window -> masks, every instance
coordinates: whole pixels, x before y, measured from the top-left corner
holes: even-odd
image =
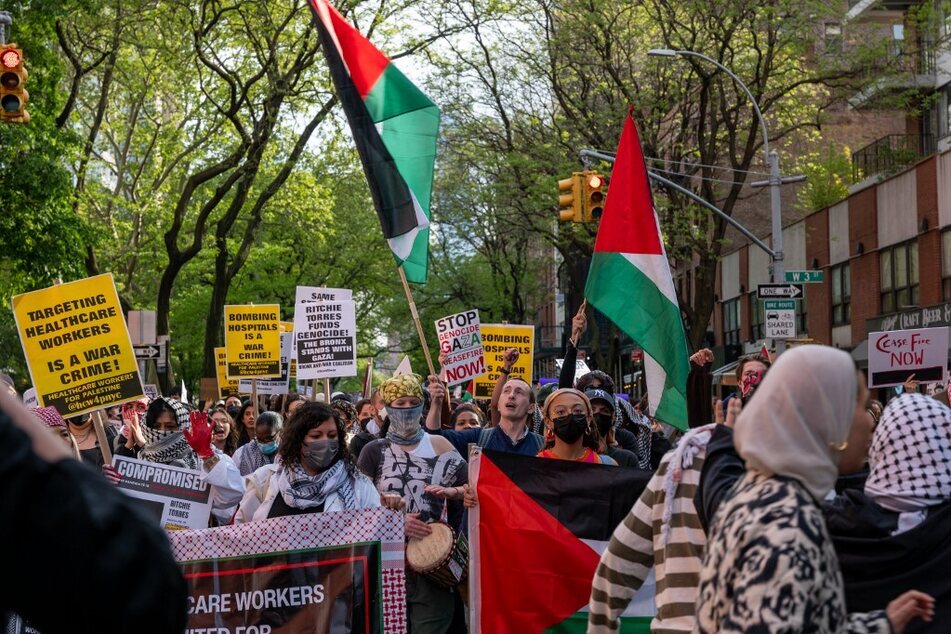
[[[827,55],[840,54],[843,50],[842,29],[841,24],[837,23],[825,23],[824,28],[824,53]]]
[[[942,249],[941,256],[942,291],[943,295],[943,301],[947,302],[951,301],[951,230],[947,230],[942,233],[941,240]]]
[[[797,334],[798,337],[806,337],[808,332],[807,323],[807,304],[805,295],[800,299],[796,301],[796,312]]]
[[[722,303],[723,313],[724,345],[740,345],[740,321],[739,298]]]
[[[850,297],[851,293],[850,284],[850,267],[849,263],[845,263],[832,267],[831,271],[832,291],[832,325],[837,326],[851,323],[851,312]]]
[[[918,244],[913,240],[892,247],[880,250],[881,284],[881,313],[891,313],[919,304]]]
[[[751,339],[757,341],[764,338],[764,323],[765,319],[764,302],[758,299],[756,291],[748,294],[750,303],[751,327]]]

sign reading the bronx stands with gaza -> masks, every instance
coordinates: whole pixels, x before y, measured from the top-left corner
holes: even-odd
[[[281,377],[281,346],[279,330],[280,309],[277,304],[271,305],[251,305],[225,306],[224,316],[225,328],[225,346],[227,359],[226,374],[229,379]]]
[[[44,406],[53,406],[66,418],[143,397],[143,389],[129,335],[111,273],[104,274],[16,296],[12,298],[13,311],[24,352],[38,400]]]
[[[296,346],[297,378],[301,380],[353,376],[357,375],[356,352],[356,331],[355,308],[351,290],[298,286],[297,290],[294,320],[294,333]]]

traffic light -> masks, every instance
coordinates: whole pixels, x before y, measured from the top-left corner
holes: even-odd
[[[28,74],[23,63],[23,54],[16,44],[0,45],[0,120],[5,123],[28,123],[31,115],[25,110],[29,95],[25,88],[25,84]]]
[[[563,222],[583,222],[582,205],[582,173],[574,172],[570,178],[559,180],[558,185],[559,192],[564,192],[559,195],[559,219]]]
[[[583,184],[583,216],[584,222],[595,222],[599,220],[603,212],[605,197],[604,190],[606,186],[606,179],[596,172],[590,171],[585,171],[582,176]]]

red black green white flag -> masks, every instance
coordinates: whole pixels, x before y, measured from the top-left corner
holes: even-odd
[[[476,450],[470,462],[470,481],[474,483],[479,503],[469,514],[470,566],[470,632],[514,633],[531,632],[565,633],[587,631],[587,608],[597,564],[616,526],[623,520],[651,478],[652,473],[616,467],[523,456],[508,453]],[[622,632],[648,634],[653,613],[653,586],[646,583],[622,617]]]
[[[651,195],[647,172],[636,128],[630,114],[626,119],[618,147],[606,201],[596,240],[585,291],[587,301],[613,322],[643,349],[646,381],[651,414],[660,420],[683,430],[687,429],[686,383],[689,370],[688,352],[681,314]]]
[[[438,108],[392,64],[390,60],[347,22],[339,12],[325,0],[310,0],[330,73],[354,138],[384,235],[398,263],[402,265],[408,281],[424,284],[427,278],[431,191],[440,117]]]

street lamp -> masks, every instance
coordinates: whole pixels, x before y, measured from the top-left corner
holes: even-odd
[[[768,184],[770,188],[771,206],[772,244],[773,249],[771,278],[774,283],[785,283],[785,278],[781,210],[780,185],[784,182],[795,182],[804,179],[796,177],[784,180],[780,174],[778,153],[770,150],[766,124],[756,99],[743,81],[728,68],[713,58],[695,51],[657,48],[648,51],[648,56],[664,57],[693,56],[707,61],[726,73],[748,96],[762,130],[765,160],[769,170]],[[775,341],[777,355],[785,349],[785,341],[780,339]],[[750,184],[756,186],[755,182]]]

